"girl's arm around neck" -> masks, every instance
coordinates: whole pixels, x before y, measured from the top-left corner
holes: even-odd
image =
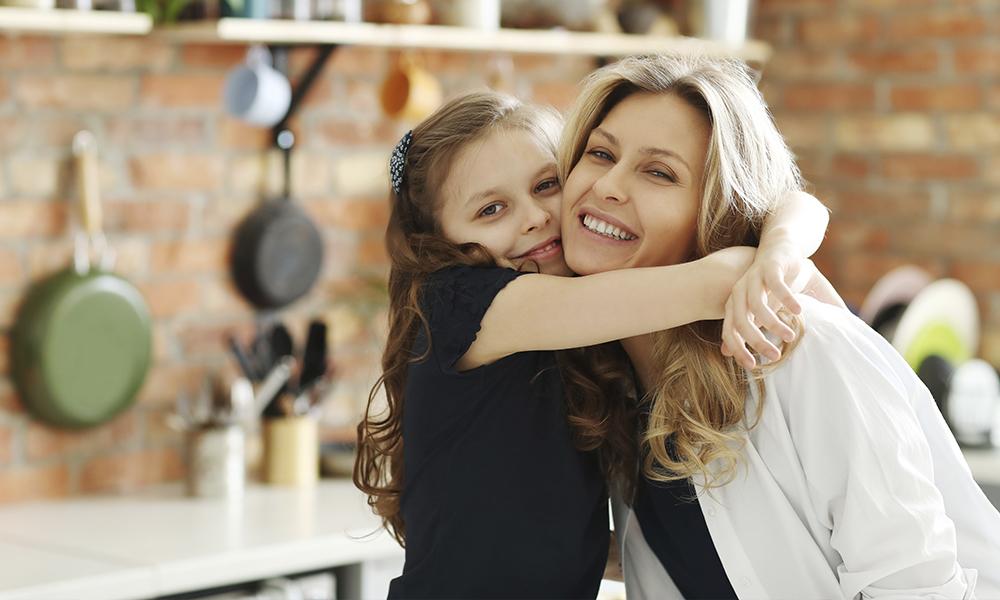
[[[812,256],[819,248],[825,236],[829,220],[829,210],[815,197],[803,191],[794,191],[785,194],[772,214],[768,216],[763,227],[759,246],[761,250],[779,247],[789,248],[798,256],[805,258]]]
[[[538,350],[556,350],[588,346],[671,328],[701,320],[722,318],[724,305],[733,284],[751,263],[754,254],[751,248],[730,248],[696,261],[672,266],[624,269],[580,277],[564,277],[535,274],[522,276],[508,284],[496,297],[483,318],[477,338],[458,364],[459,370],[468,370],[518,352]]]

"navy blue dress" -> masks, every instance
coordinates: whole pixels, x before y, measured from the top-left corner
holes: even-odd
[[[466,372],[456,372],[455,365],[473,343],[482,318],[499,290],[523,273],[501,268],[451,267],[431,275],[423,291],[422,306],[429,323],[430,337],[419,334],[412,349],[418,357],[430,347],[428,358],[409,366],[403,404],[404,488],[400,505],[407,539],[404,572],[390,584],[389,598],[595,598],[606,563],[609,532],[606,486],[595,453],[576,451],[566,417],[563,385],[553,352],[522,352]]]
[[[634,505],[635,515],[641,527],[643,536],[685,599],[722,600],[736,600],[737,596],[726,574],[710,534],[693,486],[688,479],[665,482],[655,481],[640,474]],[[667,443],[670,452],[669,437]]]

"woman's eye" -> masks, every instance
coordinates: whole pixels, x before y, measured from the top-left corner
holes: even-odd
[[[501,203],[494,203],[487,206],[480,211],[479,216],[483,217],[487,217],[494,216],[502,210],[503,206]]]
[[[597,149],[588,150],[588,154],[602,160],[610,161],[614,159],[610,154],[603,150]]]
[[[541,182],[534,188],[533,192],[537,194],[551,189],[559,187],[559,182],[557,178],[550,178]]]
[[[655,169],[648,172],[655,177],[662,178],[668,181],[672,182],[676,182],[676,178],[671,173]]]

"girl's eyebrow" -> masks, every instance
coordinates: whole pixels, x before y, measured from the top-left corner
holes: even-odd
[[[485,199],[490,196],[498,193],[499,189],[494,187],[474,194],[468,198],[464,205],[465,206],[479,202]]]
[[[639,148],[639,152],[646,155],[659,156],[676,159],[680,162],[691,172],[691,168],[687,161],[676,152],[667,149],[647,146]],[[616,146],[620,146],[619,140],[612,134],[600,128],[595,128],[591,133],[597,134],[603,137],[611,144]]]
[[[494,187],[474,194],[467,199],[464,206],[477,203],[492,195],[500,193],[500,188]],[[550,171],[554,171],[558,168],[555,163],[550,163],[545,165],[532,175],[532,181]]]

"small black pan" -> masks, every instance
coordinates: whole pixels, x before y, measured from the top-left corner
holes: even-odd
[[[288,129],[280,131],[275,140],[284,153],[284,192],[281,197],[266,201],[243,220],[236,231],[231,259],[232,272],[237,287],[247,300],[259,308],[279,308],[289,304],[306,294],[316,282],[322,266],[323,244],[319,230],[306,213],[292,202],[290,190],[290,175],[291,152],[294,142],[294,135]]]

